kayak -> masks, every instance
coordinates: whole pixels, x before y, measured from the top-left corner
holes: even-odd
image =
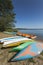
[[[21,41],[9,44],[5,45],[3,45],[4,48],[11,47],[20,46],[18,45],[25,43],[23,42],[27,42],[27,40],[23,40],[25,41]]]
[[[1,43],[7,41],[20,38],[25,38],[21,36],[15,36],[13,37],[9,37],[0,39],[0,41]]]
[[[6,34],[11,34],[15,35],[17,33],[15,32],[3,32]]]
[[[29,46],[25,48],[12,57],[10,61],[18,61],[27,59],[36,57],[37,56],[43,51],[43,44],[41,43],[34,43]]]
[[[33,39],[35,39],[37,36],[29,34],[27,34],[19,32],[15,35],[17,35],[30,38]]]
[[[6,47],[17,46],[22,43],[25,42],[30,41],[32,39],[24,38],[20,38],[18,39],[14,39],[10,41],[4,42],[3,47]]]
[[[32,40],[30,41],[24,42],[24,43],[16,47],[12,48],[9,52],[19,51],[23,49],[29,45],[34,43],[34,41]]]
[[[3,45],[11,44],[12,43],[21,41],[26,40],[30,40],[32,39],[25,38],[21,37],[23,38],[17,38],[7,41],[5,41]]]
[[[20,36],[16,36],[12,37],[9,37],[0,39],[0,43],[1,42],[7,41],[18,37]]]

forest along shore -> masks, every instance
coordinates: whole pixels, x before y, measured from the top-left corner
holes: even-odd
[[[43,54],[42,52],[39,56],[32,59],[29,59],[17,62],[8,62],[8,61],[16,52],[9,53],[8,51],[12,48],[2,49],[1,50],[2,44],[0,44],[0,65],[43,65]],[[7,34],[0,32],[0,39],[3,38],[7,37],[11,37],[15,35]]]

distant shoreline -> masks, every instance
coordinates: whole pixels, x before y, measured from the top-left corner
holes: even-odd
[[[37,28],[39,29],[35,28],[14,28],[12,29],[24,30],[43,30],[43,29],[39,28],[41,29]]]

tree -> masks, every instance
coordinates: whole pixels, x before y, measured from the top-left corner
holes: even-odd
[[[16,25],[13,25],[14,22],[15,24],[15,15],[17,15],[13,12],[14,6],[13,8],[12,0],[0,0],[0,31],[5,31],[7,29],[5,28],[11,27]]]

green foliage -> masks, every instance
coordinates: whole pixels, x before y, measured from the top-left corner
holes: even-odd
[[[18,30],[17,29],[7,28],[6,31],[9,32],[18,32]]]
[[[0,0],[0,31],[4,31],[8,28],[10,27],[14,27],[16,25],[12,23],[15,23],[15,15],[16,15],[13,11],[13,7],[14,9],[12,2],[12,0]]]

